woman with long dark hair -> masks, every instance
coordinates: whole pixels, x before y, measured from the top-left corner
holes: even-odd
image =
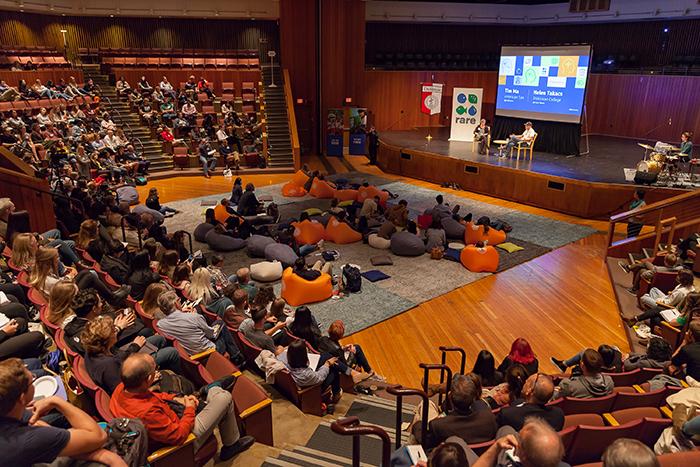
[[[309,308],[305,306],[301,306],[296,309],[295,314],[294,321],[290,327],[291,333],[298,338],[306,340],[314,349],[318,349],[319,340],[321,337],[321,333],[319,328],[313,317]]]
[[[497,370],[495,364],[495,359],[492,353],[487,350],[481,350],[477,356],[472,372],[480,377],[482,386],[487,387],[493,387],[503,382],[503,373]]]

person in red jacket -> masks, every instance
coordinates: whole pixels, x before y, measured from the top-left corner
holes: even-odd
[[[122,383],[117,386],[110,400],[110,408],[115,416],[141,419],[148,433],[150,446],[177,445],[184,443],[191,432],[197,438],[194,442],[195,450],[199,449],[213,433],[214,428],[218,426],[223,445],[220,451],[220,460],[227,460],[248,449],[256,441],[250,436],[240,436],[233,401],[229,392],[217,386],[211,387],[207,393],[206,403],[201,411],[196,412],[200,402],[195,395],[179,397],[170,394],[155,392],[148,389],[159,377],[154,359],[149,354],[137,353],[128,357],[122,365],[121,374]],[[181,404],[184,408],[182,415],[178,416],[169,404]]]

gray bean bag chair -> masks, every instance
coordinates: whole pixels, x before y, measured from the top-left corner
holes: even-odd
[[[222,252],[234,251],[242,249],[246,246],[246,241],[242,239],[232,237],[218,233],[215,229],[211,229],[205,236],[205,241],[212,250]]]
[[[282,263],[284,267],[292,266],[298,257],[292,248],[284,244],[274,243],[266,246],[265,249],[265,258],[269,261],[278,261]]]
[[[247,240],[247,252],[250,257],[265,258],[265,249],[268,245],[276,243],[275,240],[270,237],[259,235],[251,235]]]
[[[214,228],[212,224],[204,222],[200,224],[195,227],[193,234],[195,240],[199,242],[206,243],[206,239],[205,238],[207,234],[210,230]]]
[[[400,256],[419,256],[425,254],[425,245],[422,239],[418,236],[407,231],[396,232],[391,238],[390,243],[390,248],[393,253]]]
[[[442,219],[441,223],[446,235],[448,239],[458,239],[460,240],[464,239],[465,226],[458,221],[451,217],[447,217]]]

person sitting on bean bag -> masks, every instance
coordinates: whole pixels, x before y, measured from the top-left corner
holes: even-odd
[[[409,221],[406,226],[406,230],[393,234],[390,241],[391,252],[400,256],[419,256],[425,254],[425,245],[422,239],[417,234],[417,227],[414,221]]]
[[[307,281],[313,281],[319,278],[323,274],[329,274],[332,278],[332,266],[331,262],[323,262],[320,260],[316,261],[311,268],[308,267],[304,258],[299,258],[294,262],[293,273]]]
[[[387,191],[381,190],[375,186],[372,186],[365,182],[358,188],[358,194],[357,201],[361,203],[368,198],[373,198],[377,195],[380,199],[380,203],[382,207],[386,207],[387,200],[388,200],[391,194]]]
[[[282,195],[286,197],[304,197],[307,193],[303,186],[299,186],[290,181],[284,185],[283,184],[282,191]]]
[[[424,237],[426,244],[425,251],[429,253],[436,247],[444,250],[447,245],[447,240],[446,235],[441,223],[439,219],[434,219],[431,227],[427,229],[422,232],[422,236]]]
[[[292,226],[278,231],[276,235],[277,242],[285,245],[291,248],[298,256],[303,257],[317,250],[323,249],[324,244],[324,240],[322,237],[317,243],[305,244],[299,244],[295,235],[296,227]],[[325,227],[323,235],[325,238]],[[302,213],[303,216],[306,213]]]
[[[324,267],[314,265],[314,269],[307,269],[304,262],[304,270],[299,263],[299,267],[285,269],[282,275],[282,281],[281,296],[290,306],[298,306],[310,303],[319,302],[327,299],[331,297],[333,292],[332,277],[328,274],[324,274],[317,269]],[[293,270],[297,270],[303,273],[305,277],[297,275]],[[299,259],[302,263],[305,260]],[[308,280],[313,277],[316,279]]]
[[[219,224],[215,217],[215,212],[213,208],[208,208],[205,213],[205,222],[200,224],[196,226],[194,230],[193,235],[196,241],[200,242],[205,243],[205,237],[207,233],[217,225]]]
[[[362,234],[353,229],[349,224],[345,222],[345,213],[342,212],[330,218],[326,228],[325,236],[327,240],[337,244],[346,244],[358,242],[362,240]]]
[[[473,272],[497,272],[499,261],[499,256],[495,247],[488,245],[485,246],[483,242],[479,241],[474,245],[469,245],[463,249],[460,255],[460,261],[464,267]]]
[[[206,242],[212,250],[222,252],[239,250],[246,246],[246,242],[244,239],[231,236],[222,226],[217,226],[208,232],[205,237]]]
[[[474,223],[468,222],[465,227],[465,244],[474,244],[479,241],[486,243],[493,246],[505,242],[506,238],[506,233],[503,231],[497,230],[490,227],[490,219],[486,216],[483,216]]]

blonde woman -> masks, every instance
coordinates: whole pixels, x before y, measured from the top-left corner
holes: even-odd
[[[201,304],[205,305],[208,310],[221,316],[228,307],[233,306],[233,302],[227,297],[219,295],[212,286],[211,278],[211,274],[206,268],[200,267],[192,274],[190,285],[185,289],[191,300],[201,300]]]
[[[11,260],[13,266],[21,270],[29,272],[34,264],[36,252],[38,247],[38,243],[34,234],[28,233],[20,233],[14,237]]]
[[[71,307],[72,300],[78,294],[78,286],[72,281],[59,281],[52,289],[49,297],[49,301],[47,317],[48,321],[56,325],[61,326],[66,318],[73,314]]]
[[[95,289],[103,299],[107,300],[111,304],[117,306],[123,303],[128,296],[131,290],[130,286],[124,285],[113,291],[105,284],[93,270],[88,269],[84,269],[78,273],[73,268],[66,268],[66,272],[62,277],[58,271],[58,251],[54,248],[50,248],[40,247],[36,254],[36,260],[29,279],[31,286],[42,292],[45,296],[49,296],[54,286],[63,278],[73,280],[80,290],[91,288]]]

